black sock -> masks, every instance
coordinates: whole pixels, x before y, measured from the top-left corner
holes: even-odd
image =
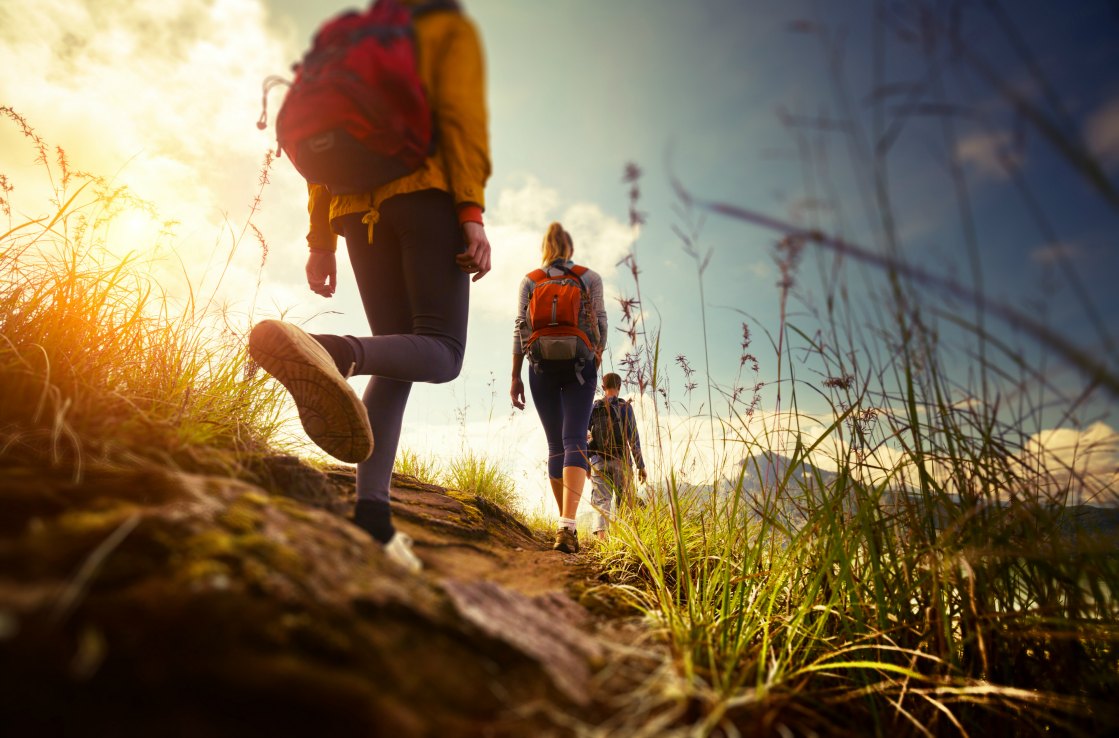
[[[354,366],[356,359],[353,347],[348,339],[342,336],[319,334],[311,334],[314,339],[329,353],[339,371],[344,377],[349,375]]]
[[[367,532],[376,540],[383,544],[388,543],[396,532],[392,522],[389,503],[371,500],[358,500],[355,508],[354,519],[355,524]]]

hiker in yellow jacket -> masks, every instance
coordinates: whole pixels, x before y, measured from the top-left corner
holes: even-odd
[[[434,113],[437,146],[418,170],[363,194],[334,195],[323,185],[310,185],[307,279],[311,291],[328,298],[337,291],[336,237],[344,238],[372,336],[310,335],[287,323],[267,320],[254,328],[249,348],[270,362],[260,363],[292,392],[307,434],[333,456],[358,463],[355,523],[383,544],[389,557],[413,571],[422,568],[407,536],[394,530],[389,505],[389,486],[407,401],[413,382],[447,382],[459,375],[466,341],[470,275],[475,282],[490,271],[490,246],[483,226],[484,190],[490,171],[483,55],[476,28],[470,19],[453,7],[426,12],[414,20],[419,73]],[[371,375],[363,400],[358,399],[344,378],[351,375]],[[422,0],[402,0],[406,5],[419,6]]]

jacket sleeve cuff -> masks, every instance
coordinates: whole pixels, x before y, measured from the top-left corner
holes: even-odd
[[[311,251],[337,252],[337,235],[332,232],[325,234],[308,234],[308,246]]]
[[[458,217],[460,225],[468,222],[472,222],[484,225],[482,214],[483,210],[479,205],[469,202],[464,203],[460,203],[458,207]]]

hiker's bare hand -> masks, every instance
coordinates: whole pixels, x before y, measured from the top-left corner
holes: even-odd
[[[315,250],[311,250],[306,266],[306,275],[310,289],[317,294],[330,298],[336,290],[337,276],[336,258],[334,252]]]
[[[647,483],[647,471],[643,468],[638,471],[638,476],[641,483]]]
[[[455,257],[460,269],[469,274],[474,274],[472,281],[476,282],[488,273],[491,268],[491,248],[482,223],[468,222],[462,225],[465,238],[465,251]]]
[[[513,378],[510,393],[512,403],[515,408],[523,410],[525,406],[525,400],[524,383],[519,377]]]

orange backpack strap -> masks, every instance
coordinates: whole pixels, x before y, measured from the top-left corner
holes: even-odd
[[[580,284],[580,288],[583,294],[583,308],[586,313],[586,317],[590,323],[594,337],[594,342],[583,333],[583,339],[589,348],[595,351],[595,345],[601,340],[598,325],[592,313],[592,307],[589,300],[590,295],[589,290],[582,277],[589,271],[588,267],[580,265],[573,265],[567,272],[577,277]]]
[[[535,283],[542,281],[548,278],[547,272],[543,269],[536,269],[526,275],[526,277]]]
[[[543,336],[558,335],[573,335],[580,339],[589,349],[594,350],[594,346],[586,334],[581,329],[568,326],[556,326],[554,327],[546,327],[539,329],[533,333],[526,345],[530,345],[537,339]]]

